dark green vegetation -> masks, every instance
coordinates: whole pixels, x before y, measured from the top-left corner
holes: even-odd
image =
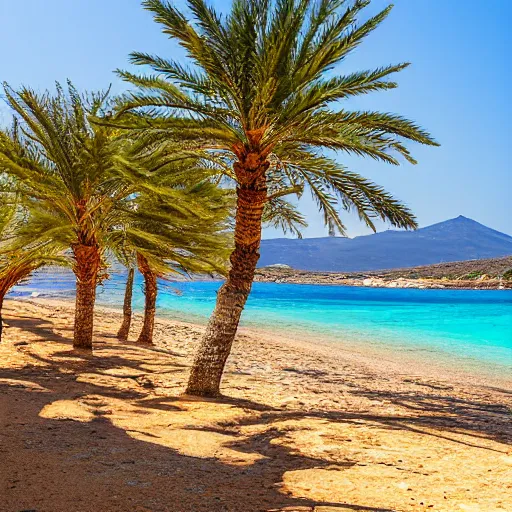
[[[405,62],[343,75],[342,63],[389,15],[391,6],[371,17],[366,14],[370,0],[234,0],[228,13],[222,17],[202,0],[187,0],[187,14],[164,0],[147,0],[143,3],[166,34],[186,49],[186,62],[134,52],[130,62],[150,68],[148,76],[118,71],[134,89],[108,104],[106,96],[94,95],[83,98],[75,91],[39,96],[25,89],[16,94],[7,88],[7,97],[23,130],[17,138],[5,131],[0,142],[0,169],[19,180],[26,206],[42,227],[34,232],[43,240],[58,238],[63,250],[71,251],[77,286],[75,346],[92,347],[92,317],[96,285],[103,277],[109,250],[129,267],[138,266],[146,282],[146,317],[141,342],[150,336],[156,296],[156,276],[179,270],[205,271],[222,269],[222,250],[230,249],[227,280],[219,292],[217,304],[196,357],[188,385],[189,394],[216,395],[258,263],[262,226],[267,222],[298,234],[305,221],[292,202],[306,192],[312,195],[331,233],[344,233],[341,211],[353,209],[367,226],[374,228],[375,219],[387,220],[394,226],[413,230],[417,225],[413,213],[384,189],[332,159],[327,151],[367,157],[393,165],[416,162],[405,145],[407,141],[434,146],[438,145],[424,129],[400,115],[373,111],[355,111],[342,108],[343,101],[359,95],[397,88],[391,77],[409,66]]]

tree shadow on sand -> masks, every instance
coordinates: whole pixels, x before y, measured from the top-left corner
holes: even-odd
[[[286,485],[286,476],[314,470],[323,475],[338,475],[368,465],[361,456],[345,457],[336,452],[297,449],[295,435],[315,434],[319,424],[340,445],[352,440],[334,436],[339,428],[364,428],[365,432],[398,431],[404,435],[417,434],[497,454],[507,452],[488,443],[495,440],[503,445],[510,442],[510,410],[504,406],[441,395],[435,389],[422,393],[377,391],[365,388],[364,382],[349,391],[355,396],[388,401],[401,409],[402,414],[367,414],[334,409],[290,410],[250,400],[224,397],[213,400],[200,400],[178,395],[188,367],[177,355],[160,349],[110,342],[98,343],[93,355],[72,352],[70,338],[55,334],[49,322],[23,318],[18,325],[11,318],[8,324],[33,332],[41,342],[13,348],[26,363],[22,368],[4,368],[0,370],[0,408],[3,468],[1,488],[6,490],[7,510],[148,511],[210,511],[327,510],[393,511],[378,506],[379,501],[359,503],[341,499],[310,499],[307,493]],[[402,470],[399,463],[378,462],[398,470]],[[326,378],[325,372],[318,372],[318,379]]]
[[[2,448],[4,468],[1,485],[6,490],[7,510],[50,510],[55,511],[130,510],[192,512],[199,511],[258,511],[278,509],[295,510],[311,510],[319,506],[329,506],[332,510],[391,511],[391,509],[344,503],[315,501],[288,496],[280,490],[280,478],[285,471],[330,466],[325,461],[292,453],[287,448],[271,445],[272,438],[280,434],[276,431],[255,436],[238,448],[242,451],[260,452],[264,460],[249,466],[225,464],[215,457],[194,457],[183,455],[179,450],[132,438],[133,430],[124,430],[113,425],[109,418],[109,411],[99,411],[87,422],[69,419],[53,419],[41,417],[41,411],[56,401],[65,400],[77,392],[69,384],[72,379],[40,379],[35,372],[23,370],[13,372],[2,370],[0,384],[2,398],[0,402],[4,443]],[[133,400],[141,397],[129,392],[102,390],[100,396]],[[168,410],[160,399],[149,401],[148,407]],[[33,391],[31,384],[36,384],[48,391]],[[82,392],[101,391],[85,385]],[[8,385],[1,381],[12,379]]]

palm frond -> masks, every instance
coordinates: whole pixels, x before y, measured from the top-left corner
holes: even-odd
[[[429,133],[417,124],[395,113],[359,112],[342,108],[342,102],[352,96],[394,89],[399,85],[390,77],[405,69],[408,62],[342,74],[344,59],[360,45],[389,15],[392,5],[363,20],[371,0],[277,0],[234,0],[227,15],[221,16],[203,0],[188,0],[189,15],[185,14],[165,0],[147,0],[144,4],[165,33],[185,48],[188,58],[186,63],[138,52],[132,54],[132,63],[150,68],[152,75],[141,75],[120,71],[120,75],[137,88],[121,99],[112,121],[138,132],[139,146],[150,140],[151,151],[163,156],[166,145],[184,143],[204,161],[212,161],[212,179],[239,180],[229,168],[238,160],[266,158],[269,167],[265,174],[270,197],[284,198],[291,187],[308,188],[313,194],[329,228],[344,229],[339,211],[348,206],[358,209],[363,221],[373,228],[374,215],[385,218],[396,226],[411,227],[415,224],[409,211],[379,187],[345,170],[341,164],[333,165],[317,156],[326,150],[370,158],[395,165],[416,162],[407,145],[408,141],[434,146],[438,144]],[[169,151],[152,170],[161,174],[173,173],[174,161]],[[295,158],[298,151],[306,154],[306,159],[299,163]],[[190,172],[200,172],[205,177],[204,166],[194,166]],[[275,196],[279,189],[283,189],[283,195]]]

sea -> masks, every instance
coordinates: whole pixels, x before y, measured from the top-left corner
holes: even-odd
[[[263,283],[256,282],[253,288],[242,317],[241,325],[308,340],[347,346],[367,347],[384,353],[399,352],[406,353],[427,361],[437,359],[458,367],[478,366],[512,377],[512,290],[469,290],[380,288],[321,285]],[[221,281],[178,280],[180,281],[160,281],[157,308],[160,316],[183,321],[205,323],[213,310]],[[13,289],[10,297],[29,297],[70,298],[74,296],[74,278],[71,272],[37,272],[32,279]],[[117,273],[98,287],[97,302],[101,306],[122,307],[126,275]],[[144,302],[142,277],[136,276],[133,303],[135,311],[142,311]]]

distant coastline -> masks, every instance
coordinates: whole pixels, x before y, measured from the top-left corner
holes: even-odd
[[[443,263],[432,265],[399,269],[363,272],[325,272],[298,270],[285,265],[273,265],[257,269],[255,281],[294,284],[307,284],[393,288],[444,289],[478,289],[485,290],[512,289],[512,255],[508,257]]]

